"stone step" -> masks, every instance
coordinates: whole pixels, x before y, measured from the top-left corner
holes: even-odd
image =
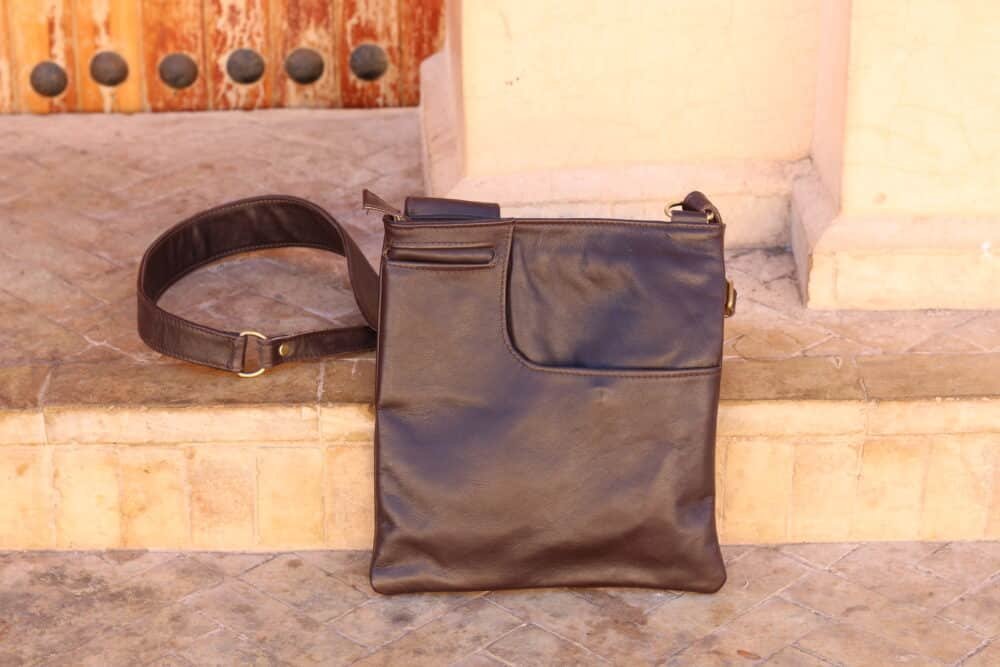
[[[0,549],[134,548],[252,550],[370,547],[373,522],[373,411],[369,404],[322,400],[297,403],[146,404],[142,392],[181,384],[140,384],[133,403],[49,406],[0,412]],[[1000,538],[1000,398],[935,398],[886,399],[726,399],[720,406],[717,453],[718,522],[725,543],[766,543],[879,540],[975,540]],[[288,373],[301,379],[311,371],[325,382],[354,377],[338,391],[371,386],[373,361],[362,358],[301,367]],[[243,382],[215,373],[169,363],[156,368],[161,376],[249,389],[268,384]],[[78,368],[60,367],[49,379],[54,393]],[[736,393],[729,378],[727,394]]]

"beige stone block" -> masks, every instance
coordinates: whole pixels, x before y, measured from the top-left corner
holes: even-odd
[[[323,450],[317,447],[261,447],[257,452],[258,490],[258,542],[259,546],[280,548],[321,547],[323,543]]]
[[[41,412],[36,410],[0,410],[0,445],[15,444],[39,444],[45,442],[44,420]]]
[[[110,548],[121,546],[121,509],[118,476],[118,457],[114,448],[102,446],[56,447],[53,451],[53,484],[56,494],[56,542],[60,548],[85,549]]]
[[[51,485],[51,449],[43,447],[14,446],[0,448],[0,550],[15,549],[48,548],[54,547],[53,500]]]
[[[715,498],[715,510],[717,530],[720,535],[720,539],[725,542],[725,538],[727,534],[725,523],[725,483],[726,465],[728,453],[728,439],[724,438],[716,438],[716,444],[714,474]]]
[[[371,445],[374,438],[374,410],[372,406],[367,404],[334,404],[321,406],[319,414],[319,426],[322,442],[326,444],[354,444]]]
[[[790,441],[771,438],[728,438],[724,483],[724,521],[726,542],[743,543],[771,543],[784,541],[787,537],[792,485],[794,446]]]
[[[232,550],[251,548],[255,546],[254,531],[256,484],[256,461],[254,448],[248,447],[227,447],[193,446],[185,452],[188,463],[187,473],[190,484],[191,523],[192,545],[198,548]]]
[[[984,538],[990,508],[994,473],[993,465],[1000,447],[1000,436],[993,435],[942,436],[931,438],[922,517],[921,538],[927,540],[974,540]]]
[[[995,540],[1000,539],[1000,451],[994,451],[993,471],[992,494],[991,507],[989,512],[987,525],[984,537],[989,540]]]
[[[90,443],[113,442],[125,444],[195,442],[243,442],[316,440],[318,433],[317,409],[313,406],[213,406],[157,408],[90,406],[45,409],[45,423],[50,443]]]
[[[126,548],[180,549],[190,545],[190,515],[184,453],[180,448],[146,447],[124,447],[119,449],[122,522],[122,544]]]
[[[718,435],[722,437],[738,436],[838,435],[864,432],[866,404],[861,401],[811,401],[778,400],[774,401],[723,401],[720,405],[718,427]]]
[[[852,518],[852,510],[856,496],[862,438],[825,441],[811,440],[795,445],[789,541],[798,542],[845,540],[849,538]]]
[[[921,511],[929,448],[927,440],[918,436],[871,438],[863,444],[861,468],[851,530],[851,539],[870,540],[893,540],[916,539],[920,536]]]
[[[326,448],[325,479],[326,544],[328,548],[344,549],[370,549],[373,542],[374,518],[374,456],[372,448],[353,445],[340,445]]]
[[[945,399],[894,401],[882,401],[872,404],[869,410],[868,428],[870,433],[887,435],[900,434],[1000,433],[1000,400],[994,398],[970,399]]]

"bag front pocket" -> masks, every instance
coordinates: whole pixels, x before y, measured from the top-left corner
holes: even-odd
[[[507,332],[511,346],[527,361],[545,367],[632,371],[710,368],[721,363],[725,287],[721,226],[595,221],[546,224],[541,221],[518,221],[512,235],[505,288]]]

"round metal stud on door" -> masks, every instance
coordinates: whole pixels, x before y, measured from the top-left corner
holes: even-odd
[[[97,53],[90,62],[90,76],[99,84],[111,87],[119,85],[128,78],[129,70],[127,62],[117,53],[107,51]]]
[[[315,50],[307,48],[297,48],[285,59],[285,69],[290,78],[300,84],[312,84],[322,76],[325,66],[322,56]]]
[[[350,58],[350,70],[359,78],[366,81],[373,81],[384,75],[388,68],[389,63],[387,54],[381,47],[375,44],[361,44],[352,51]]]
[[[36,65],[32,70],[30,76],[30,83],[33,90],[40,95],[47,97],[55,97],[63,93],[68,85],[68,78],[64,69],[55,62],[45,61]]]
[[[230,78],[234,81],[241,84],[252,84],[261,79],[265,70],[265,61],[255,50],[243,48],[232,52],[227,60],[226,70]]]
[[[179,90],[189,87],[198,79],[198,66],[194,59],[183,53],[172,53],[162,60],[158,68],[159,76],[164,83],[172,88]]]

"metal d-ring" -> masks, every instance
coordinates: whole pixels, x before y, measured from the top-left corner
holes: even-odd
[[[267,369],[266,367],[262,367],[252,372],[237,372],[237,375],[242,378],[254,378],[263,374]],[[240,337],[252,336],[265,341],[269,339],[263,334],[256,331],[249,330],[240,332]]]

